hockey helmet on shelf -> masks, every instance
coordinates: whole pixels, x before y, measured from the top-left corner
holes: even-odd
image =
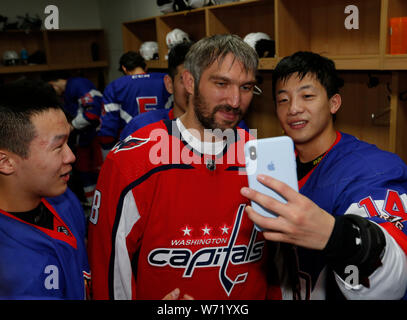
[[[147,42],[143,42],[140,48],[140,53],[142,57],[146,60],[151,60],[158,59],[158,45],[156,41],[145,41]]]
[[[3,64],[7,66],[16,65],[17,65],[19,61],[19,57],[16,51],[12,50],[8,50],[3,53]]]
[[[167,33],[166,38],[166,43],[168,47],[168,48],[172,48],[174,46],[179,43],[185,42],[189,42],[190,40],[189,35],[181,29],[176,28]]]
[[[247,43],[254,49],[255,49],[257,53],[260,58],[267,57],[274,57],[275,53],[275,41],[270,38],[270,36],[265,33],[261,32],[256,32],[254,33],[250,33],[245,36],[243,40]]]

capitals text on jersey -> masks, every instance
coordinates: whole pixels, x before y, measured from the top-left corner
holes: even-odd
[[[237,212],[236,218],[230,238],[227,246],[213,247],[203,248],[193,253],[189,249],[169,248],[157,248],[151,251],[148,256],[148,261],[150,265],[158,267],[170,266],[174,268],[185,268],[183,278],[191,278],[196,268],[219,267],[219,280],[227,294],[229,296],[235,284],[246,282],[247,273],[240,274],[233,280],[228,277],[227,270],[229,263],[235,264],[240,264],[254,262],[261,259],[263,252],[265,241],[261,241],[255,242],[257,232],[254,227],[248,245],[235,245],[236,240],[240,227],[245,205],[241,204]]]

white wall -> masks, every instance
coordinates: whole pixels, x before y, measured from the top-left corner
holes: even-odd
[[[17,21],[16,15],[24,16],[27,12],[31,16],[38,14],[43,21],[47,15],[43,12],[46,6],[52,4],[57,6],[59,10],[59,25],[60,29],[83,29],[102,28],[100,16],[98,0],[71,0],[67,1],[57,0],[34,0],[0,0],[0,14],[9,18],[9,22]]]
[[[108,75],[108,81],[111,81],[122,75],[118,70],[118,61],[123,53],[122,31],[121,27],[123,22],[160,15],[161,14],[154,0],[99,0],[99,8],[102,25],[106,32],[107,39],[109,50],[109,56],[110,66]]]

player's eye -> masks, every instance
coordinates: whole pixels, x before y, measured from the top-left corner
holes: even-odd
[[[277,101],[278,104],[282,104],[288,102],[288,98],[278,98]]]
[[[244,85],[240,88],[244,91],[248,91],[246,92],[253,91],[254,87],[254,85]]]
[[[315,95],[309,94],[305,94],[303,97],[306,99],[312,99],[314,96]]]

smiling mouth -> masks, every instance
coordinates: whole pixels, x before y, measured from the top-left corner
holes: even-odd
[[[297,121],[289,123],[289,126],[294,129],[299,129],[305,127],[305,126],[307,123],[307,121],[303,120],[299,121]]]
[[[69,180],[71,171],[70,171],[66,173],[59,176],[64,180],[67,181]]]

